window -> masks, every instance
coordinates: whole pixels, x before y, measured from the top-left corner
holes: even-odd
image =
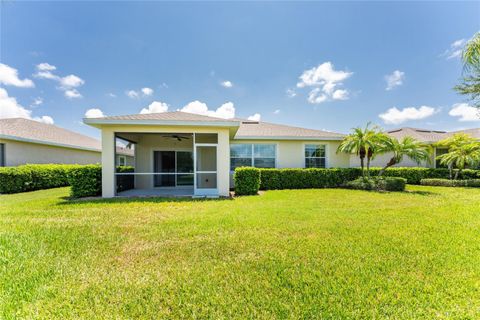
[[[121,166],[126,166],[126,156],[119,156],[118,161],[118,165]]]
[[[448,153],[448,149],[444,148],[436,148],[435,152],[435,156],[437,157],[444,154]],[[440,163],[440,160],[436,159],[435,162],[435,168],[446,168],[448,167]]]
[[[0,143],[0,167],[2,167],[6,165],[5,160],[5,145],[4,143]]]
[[[305,167],[308,168],[325,168],[326,166],[326,146],[324,145],[320,145],[308,144],[306,145],[305,146]]]
[[[243,166],[252,166],[260,168],[276,168],[276,145],[272,144],[231,144],[231,171],[235,170],[235,168]]]

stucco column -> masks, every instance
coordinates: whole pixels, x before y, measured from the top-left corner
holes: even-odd
[[[114,132],[107,128],[103,128],[102,131],[102,196],[104,198],[110,198],[115,196],[115,141]]]
[[[217,183],[218,191],[220,196],[229,196],[230,172],[230,157],[229,134],[229,130],[222,130],[218,132],[217,158]]]

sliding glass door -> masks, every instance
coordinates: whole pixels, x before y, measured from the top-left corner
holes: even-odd
[[[194,177],[193,168],[193,152],[189,151],[154,151],[154,172],[156,173],[154,177],[154,187],[165,187],[188,186],[193,186]]]

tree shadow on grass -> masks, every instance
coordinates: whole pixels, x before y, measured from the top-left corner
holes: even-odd
[[[437,196],[440,194],[435,192],[430,191],[414,190],[411,191],[407,190],[406,189],[405,193],[418,195],[427,196]]]
[[[56,205],[80,205],[97,204],[101,204],[142,203],[161,203],[176,202],[174,203],[188,202],[192,203],[199,202],[207,202],[229,201],[234,199],[230,197],[209,198],[203,197],[199,198],[185,197],[159,197],[153,196],[151,197],[126,197],[104,198],[96,197],[80,198],[62,197],[60,201]]]

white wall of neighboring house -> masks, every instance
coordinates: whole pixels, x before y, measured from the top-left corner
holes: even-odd
[[[434,168],[435,165],[433,160],[434,156],[432,153],[432,159],[430,163],[424,161],[419,164],[407,157],[404,157],[400,163],[395,165],[395,167],[419,167]],[[371,162],[370,167],[384,167],[390,160],[392,156],[392,152],[376,156]],[[350,155],[350,167],[360,167],[360,158],[355,155]],[[366,166],[366,159],[365,164]]]

